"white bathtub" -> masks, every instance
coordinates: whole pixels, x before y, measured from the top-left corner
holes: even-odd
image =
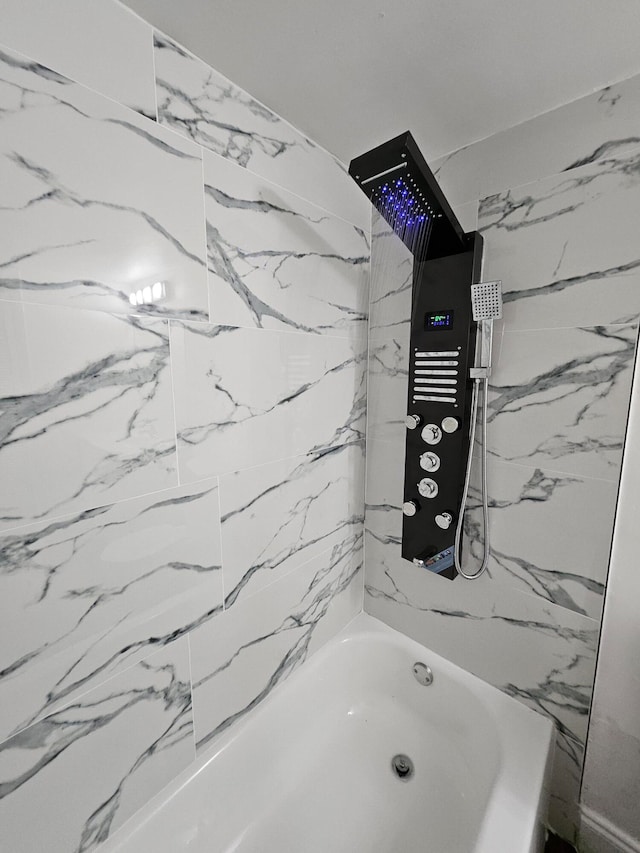
[[[543,832],[553,740],[552,723],[373,618],[362,614],[273,694],[245,721],[220,738],[198,764],[152,801],[103,846],[99,853],[219,853],[524,853],[540,853],[543,848]],[[400,780],[391,769],[392,756],[404,752],[414,761],[415,771],[410,780]],[[419,685],[411,669],[416,660],[428,664],[435,674],[432,686]]]

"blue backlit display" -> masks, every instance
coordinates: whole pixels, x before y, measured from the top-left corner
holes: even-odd
[[[451,310],[442,310],[440,311],[427,313],[425,319],[425,330],[449,330],[453,328],[453,322],[454,312]]]

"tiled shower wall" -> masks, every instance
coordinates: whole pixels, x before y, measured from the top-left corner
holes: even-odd
[[[184,768],[223,730],[243,715],[361,609],[369,236],[369,208],[338,161],[246,94],[116,3],[70,0],[49,5],[15,0],[0,8],[0,408],[0,821],[3,845],[14,852],[90,850]]]
[[[628,403],[640,305],[640,259],[637,234],[640,217],[640,77],[635,77],[464,149],[433,164],[440,183],[468,230],[477,225],[485,240],[484,280],[503,280],[504,320],[497,324],[489,406],[489,478],[492,557],[486,575],[476,581],[446,581],[399,558],[410,303],[408,257],[379,224],[373,230],[367,482],[365,609],[552,719],[559,730],[550,822],[568,839],[575,837],[578,796]],[[476,537],[482,526],[477,508],[467,518],[467,531]]]

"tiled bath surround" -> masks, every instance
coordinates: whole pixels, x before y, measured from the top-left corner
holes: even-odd
[[[117,4],[66,0],[49,13],[38,3],[21,1],[1,8],[0,14],[0,168],[3,190],[0,223],[0,807],[3,845],[15,852],[91,850],[185,767],[223,730],[242,716],[362,608],[369,222],[368,204],[336,160],[262,105]]]
[[[640,78],[632,79],[453,154],[436,164],[439,179],[467,230],[481,227],[486,241],[485,278],[505,281],[505,320],[498,330],[490,412],[491,516],[494,556],[487,576],[474,584],[450,583],[399,560],[411,258],[379,220],[373,220],[373,283],[368,294],[369,206],[337,161],[269,110],[116,3],[63,0],[51,14],[33,0],[7,0],[0,10],[0,167],[5,200],[0,210],[0,551],[0,823],[13,851],[91,850],[361,608],[365,388],[369,381],[366,609],[557,721],[559,737],[552,820],[564,836],[572,839],[640,301],[634,224],[637,220]],[[163,301],[131,304],[130,295],[162,282]],[[477,512],[470,513],[468,530],[478,529]],[[368,377],[366,331],[370,311]]]
[[[640,213],[638,105],[640,100],[640,76],[580,100],[455,153],[434,164],[436,174],[467,229],[474,228],[474,215],[485,240],[484,280],[503,280],[505,314],[496,331],[489,406],[489,478],[492,557],[486,575],[474,582],[443,580],[400,559],[401,512],[410,300],[406,253],[381,226],[373,228],[367,479],[365,609],[557,721],[558,743],[551,816],[552,825],[568,840],[575,840],[579,787],[600,624],[640,308],[640,261],[636,231]],[[477,508],[467,518],[467,533],[477,536],[482,528]]]

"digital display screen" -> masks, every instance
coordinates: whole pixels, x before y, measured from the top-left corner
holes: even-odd
[[[453,310],[442,310],[440,311],[427,313],[425,319],[425,330],[449,330],[453,328],[453,322],[454,314]]]

